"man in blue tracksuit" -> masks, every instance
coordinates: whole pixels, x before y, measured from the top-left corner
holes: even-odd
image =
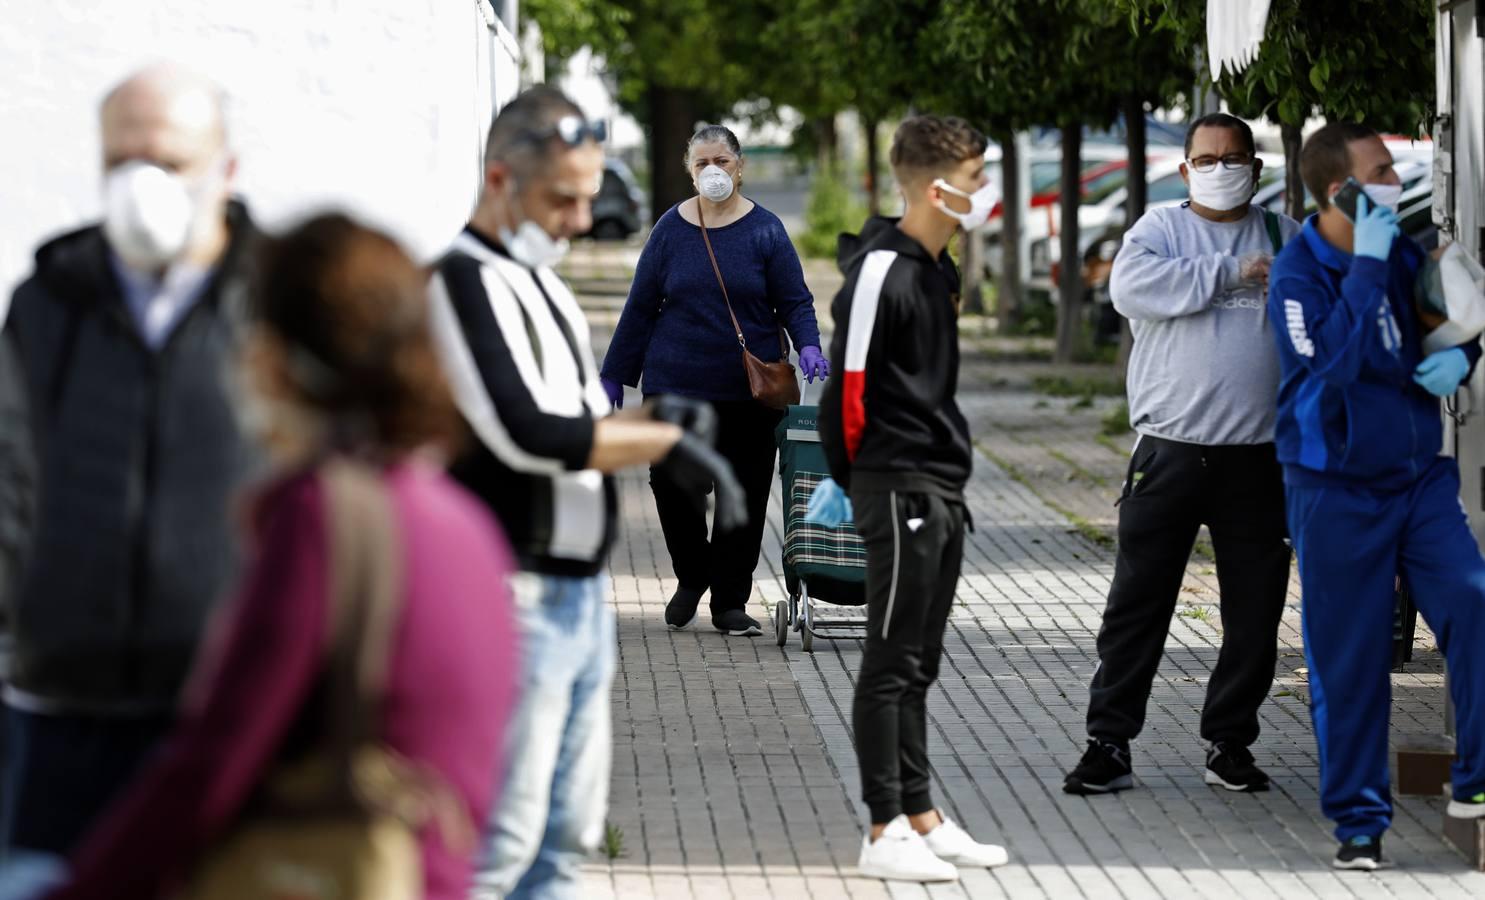
[[[1399,233],[1395,211],[1401,188],[1390,154],[1374,131],[1354,123],[1332,123],[1308,139],[1301,154],[1302,179],[1321,207],[1272,264],[1268,307],[1282,360],[1276,445],[1285,473],[1288,526],[1298,557],[1303,593],[1303,629],[1319,754],[1322,810],[1337,826],[1336,868],[1374,869],[1382,864],[1380,838],[1391,822],[1388,758],[1391,641],[1395,575],[1403,576],[1447,659],[1458,728],[1450,815],[1485,818],[1485,580],[1485,562],[1469,529],[1460,499],[1456,460],[1441,455],[1442,427],[1438,398],[1452,395],[1480,357],[1478,341],[1424,355],[1422,323],[1411,298],[1425,252]],[[1350,177],[1363,185],[1353,220],[1333,201]]]

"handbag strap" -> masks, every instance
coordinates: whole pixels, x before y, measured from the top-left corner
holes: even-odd
[[[730,298],[709,238],[708,230],[705,222],[700,198],[698,198],[696,208],[698,220],[704,243],[715,275],[722,292],[737,339],[743,350],[748,351],[743,331],[730,303]],[[786,362],[788,358],[788,344],[784,328],[780,324],[779,329],[782,357]]]
[[[337,456],[327,461],[321,472],[326,491],[331,544],[330,719],[329,748],[347,776],[358,748],[379,738],[379,719],[402,584],[402,560],[391,500],[378,472],[371,465]]]

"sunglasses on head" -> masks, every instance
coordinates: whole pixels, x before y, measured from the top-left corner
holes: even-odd
[[[569,147],[578,147],[588,138],[600,144],[607,140],[607,126],[605,121],[589,121],[575,115],[563,117],[547,129],[536,131],[529,131],[525,134],[530,140],[541,141],[557,138]]]

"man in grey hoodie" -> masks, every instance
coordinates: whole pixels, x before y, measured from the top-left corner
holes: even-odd
[[[1274,429],[1279,368],[1276,348],[1264,308],[1268,267],[1282,243],[1299,232],[1299,224],[1250,204],[1261,169],[1250,128],[1234,116],[1213,114],[1194,121],[1187,133],[1182,171],[1191,199],[1182,206],[1152,209],[1128,231],[1111,273],[1111,293],[1115,308],[1130,320],[1135,340],[1127,381],[1131,423],[1139,434],[1119,503],[1118,550],[1114,576],[1097,641],[1100,662],[1090,689],[1087,751],[1063,784],[1067,793],[1105,794],[1134,786],[1128,742],[1138,736],[1191,550],[1202,523],[1211,530],[1221,597],[1223,644],[1208,686],[1200,733],[1209,744],[1205,782],[1234,791],[1265,791],[1269,782],[1248,749],[1259,733],[1258,709],[1271,687],[1289,567],[1282,474],[1275,452]]]

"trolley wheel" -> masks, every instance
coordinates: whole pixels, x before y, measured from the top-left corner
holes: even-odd
[[[802,649],[806,652],[812,652],[814,634],[813,633],[813,615],[808,596],[806,593],[802,599],[801,608],[802,612],[800,629]]]
[[[777,644],[780,648],[785,646],[788,638],[789,610],[787,600],[778,600],[775,607],[774,624]]]

